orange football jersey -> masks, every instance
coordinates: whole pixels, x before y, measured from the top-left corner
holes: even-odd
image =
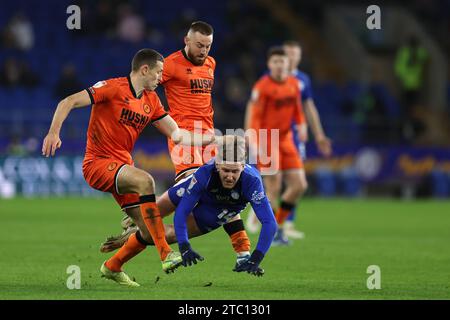
[[[164,64],[163,75],[161,83],[164,87],[169,109],[169,114],[177,123],[179,127],[191,131],[194,129],[194,121],[201,121],[203,131],[213,130],[214,126],[213,121],[213,109],[211,93],[214,82],[214,73],[216,62],[212,57],[208,56],[203,65],[197,66],[192,63],[183,49],[172,54],[165,58]]]
[[[281,82],[276,81],[269,75],[265,75],[259,79],[253,87],[252,96],[252,100],[254,104],[253,110],[250,121],[250,127],[254,129],[279,129],[280,138],[291,133],[291,126],[292,122],[299,124],[304,123],[305,119],[302,108],[301,101],[301,93],[298,79],[290,75],[285,81]]]
[[[159,98],[155,92],[144,90],[141,96],[137,97],[129,77],[121,77],[98,82],[93,86],[86,89],[89,94],[92,104],[92,108],[87,135],[87,141],[85,161],[97,157],[112,157],[127,163],[132,163],[131,153],[138,137],[147,124],[161,119],[167,115],[161,103]]]

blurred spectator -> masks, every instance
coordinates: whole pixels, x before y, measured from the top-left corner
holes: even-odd
[[[33,27],[31,23],[25,15],[21,13],[17,13],[12,17],[7,25],[3,31],[3,45],[8,48],[12,48],[19,49],[24,51],[28,51],[33,47],[34,43],[34,36]]]
[[[7,155],[12,156],[25,156],[28,154],[27,149],[23,143],[21,141],[20,137],[16,135],[11,138],[11,141],[6,150]]]
[[[404,137],[408,140],[414,139],[417,134],[417,130],[420,124],[414,120],[413,115],[414,110],[418,105],[420,101],[420,94],[423,89],[423,85],[426,65],[428,58],[428,53],[424,47],[420,45],[419,41],[415,36],[411,36],[408,40],[407,45],[400,47],[397,53],[395,61],[395,73],[399,80],[402,93],[403,115],[404,122],[403,127],[403,131]]]
[[[63,68],[59,79],[56,85],[54,93],[57,98],[62,99],[69,95],[77,92],[83,89],[83,87],[77,76],[76,70],[73,64],[66,64]]]
[[[133,9],[129,4],[124,4],[119,7],[118,12],[119,14],[118,35],[120,39],[128,42],[137,43],[141,42],[145,36],[145,25],[144,21],[142,17],[134,13]]]
[[[5,61],[0,72],[0,86],[11,87],[20,86],[33,87],[39,84],[39,79],[36,74],[32,71],[27,63],[23,61],[19,61],[14,58],[9,58],[5,60]]]
[[[99,34],[105,34],[109,35],[109,34],[113,33],[116,26],[117,19],[117,15],[114,9],[114,4],[110,1],[106,0],[102,0],[98,2],[96,9],[93,29]]]

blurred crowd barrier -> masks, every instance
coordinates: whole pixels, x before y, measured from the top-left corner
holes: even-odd
[[[360,145],[334,146],[334,155],[326,159],[319,156],[313,143],[307,145],[308,153],[305,166],[310,186],[307,194],[328,197],[338,196],[353,197],[373,196],[426,197],[448,198],[450,194],[450,149],[429,147],[393,147]],[[17,196],[33,197],[58,196],[75,196],[98,197],[104,194],[89,187],[84,180],[81,168],[83,157],[79,156],[58,156],[54,158],[46,158],[39,156],[0,156],[0,197],[5,198]],[[173,184],[174,169],[164,141],[157,142],[142,142],[136,146],[134,157],[136,166],[152,174],[157,182],[158,193],[161,193]]]

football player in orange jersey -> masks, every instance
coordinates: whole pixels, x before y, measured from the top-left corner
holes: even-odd
[[[116,78],[98,82],[92,87],[67,97],[59,102],[48,133],[43,142],[42,152],[45,157],[55,156],[55,151],[61,147],[60,130],[65,119],[73,109],[93,104],[88,129],[86,151],[83,163],[83,175],[90,186],[98,190],[111,193],[122,208],[140,229],[128,238],[129,246],[118,254],[120,262],[110,259],[102,265],[101,271],[105,277],[124,285],[139,286],[121,270],[120,265],[144,249],[148,243],[155,243],[165,272],[173,271],[182,261],[180,254],[172,250],[165,238],[164,228],[155,197],[155,181],[149,173],[135,167],[132,159],[131,152],[138,137],[147,124],[151,123],[161,132],[178,143],[191,143],[191,138],[199,145],[210,143],[213,137],[192,137],[191,133],[178,127],[175,121],[165,111],[157,95],[154,91],[162,77],[164,58],[156,51],[149,49],[142,49],[136,53],[132,61],[132,71],[128,77]]]
[[[216,65],[214,58],[209,55],[213,40],[213,27],[207,23],[200,20],[192,23],[184,39],[185,47],[171,54],[165,58],[163,75],[161,83],[164,87],[169,109],[169,114],[177,123],[179,127],[192,132],[196,131],[208,134],[214,132],[213,115],[214,114],[211,93],[214,81],[214,72]],[[176,175],[175,180],[178,181],[192,174],[196,169],[213,158],[215,149],[210,146],[202,147],[176,146],[173,140],[168,137],[168,146],[172,161],[175,167]],[[239,215],[236,222],[224,224],[224,229],[228,234],[238,258],[247,255],[250,249],[250,241]],[[109,252],[123,245],[130,233],[134,232],[136,228],[126,217],[122,222],[123,231],[121,235],[109,237],[101,246],[100,251]]]
[[[292,137],[291,124],[296,124],[300,141],[307,141],[307,129],[301,103],[301,94],[298,79],[288,73],[289,61],[284,49],[280,47],[274,47],[269,50],[267,62],[269,73],[260,78],[254,86],[247,108],[245,128],[255,130],[260,139],[250,141],[250,145],[258,145],[258,167],[264,175],[265,189],[275,213],[278,224],[282,225],[302,194],[301,186],[306,183],[306,179],[302,161],[298,153]],[[287,244],[287,240],[283,235],[282,228],[280,227],[274,240],[273,244]],[[281,204],[277,206],[283,181],[287,187],[281,195]],[[260,136],[260,130],[267,130],[267,140]],[[262,159],[263,155],[267,155],[267,159]],[[279,135],[277,142],[276,131]]]

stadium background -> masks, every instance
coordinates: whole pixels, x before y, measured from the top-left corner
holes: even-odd
[[[315,220],[307,212],[327,212],[324,220],[344,223],[328,212],[347,204],[347,198],[374,199],[352,202],[347,210],[372,212],[354,226],[360,233],[371,218],[390,219],[390,212],[415,211],[409,237],[430,223],[428,232],[437,236],[435,249],[442,267],[448,266],[450,258],[440,250],[449,238],[449,217],[442,212],[449,212],[448,199],[450,192],[450,113],[449,54],[450,2],[445,0],[425,1],[385,1],[381,3],[381,30],[367,30],[367,4],[357,1],[334,2],[281,0],[226,1],[162,1],[34,1],[2,1],[0,14],[0,210],[8,230],[20,229],[27,219],[39,225],[39,218],[29,210],[42,205],[41,198],[56,201],[41,217],[51,222],[64,210],[72,213],[64,215],[68,223],[75,223],[72,214],[89,223],[92,200],[65,200],[69,197],[107,197],[95,210],[101,217],[102,205],[117,211],[109,197],[90,189],[84,181],[80,171],[90,110],[86,108],[73,111],[65,122],[61,134],[63,144],[55,159],[45,159],[40,155],[41,145],[58,101],[69,94],[88,87],[100,80],[129,74],[131,57],[140,48],[151,47],[166,55],[183,48],[183,37],[192,20],[206,20],[216,29],[211,54],[217,62],[213,95],[216,128],[243,128],[245,106],[253,84],[265,71],[265,55],[268,48],[289,39],[301,41],[304,55],[300,68],[311,76],[314,96],[326,133],[333,141],[334,155],[329,159],[319,158],[311,135],[307,148],[306,169],[310,184],[304,205],[305,223]],[[154,128],[147,128],[137,143],[135,157],[136,163],[156,176],[160,193],[169,186],[173,178],[173,169],[166,147],[166,142]],[[415,36],[426,51],[428,58],[424,68],[425,72],[414,105],[406,97],[395,71],[396,55],[410,36]],[[67,7],[73,3],[81,7],[81,30],[67,30]],[[104,224],[116,231],[120,215],[116,214]],[[83,214],[71,211],[84,202]],[[22,297],[19,291],[27,287],[14,286],[18,297]],[[449,281],[447,273],[435,282]],[[393,198],[408,199],[408,202],[391,202]],[[396,221],[404,228],[406,216]],[[3,235],[5,241],[15,237],[8,233]],[[413,199],[430,198],[424,204]],[[431,204],[428,217],[420,214],[427,210]],[[449,297],[438,290],[437,297]],[[99,232],[92,241],[99,242]],[[163,101],[163,90],[158,90]],[[319,289],[316,297],[322,297]],[[353,297],[350,293],[341,297]]]

